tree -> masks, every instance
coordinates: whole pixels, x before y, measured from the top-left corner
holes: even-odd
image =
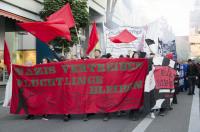
[[[69,3],[71,7],[72,11],[76,24],[77,30],[81,29],[79,28],[85,29],[89,23],[89,14],[87,4],[87,0],[44,0],[44,7],[42,11],[40,13],[41,18],[45,20],[46,16],[47,17],[59,9],[67,3]],[[64,47],[65,52],[69,51],[69,47],[74,45],[78,43],[78,39],[75,28],[72,28],[70,29],[72,40],[73,41],[69,42],[63,39],[59,38],[57,38],[51,42],[49,43],[51,44],[55,47],[58,47],[58,49],[62,49],[63,45]]]

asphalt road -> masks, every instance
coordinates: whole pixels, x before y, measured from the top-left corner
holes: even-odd
[[[0,107],[0,132],[144,132],[142,131],[149,132],[200,132],[199,108],[199,91],[196,91],[196,94],[193,96],[188,96],[187,93],[180,93],[178,96],[178,104],[173,106],[173,110],[167,111],[165,116],[158,116],[158,114],[154,120],[148,114],[146,117],[142,118],[138,121],[131,121],[128,116],[128,114],[117,118],[116,114],[111,115],[111,119],[108,121],[103,121],[103,115],[92,115],[89,121],[84,122],[81,115],[73,115],[71,120],[67,122],[62,122],[63,115],[51,116],[50,115],[49,120],[43,120],[39,116],[33,120],[24,120],[25,116],[13,115],[9,114],[9,109]],[[189,127],[192,128],[189,131]],[[192,122],[198,122],[197,123]]]

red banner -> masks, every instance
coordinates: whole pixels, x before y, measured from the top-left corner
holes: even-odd
[[[156,89],[174,89],[174,81],[176,73],[177,72],[173,69],[167,66],[156,66],[156,70],[155,68],[154,74],[156,85]]]
[[[55,63],[43,64],[30,67],[21,66],[17,65],[13,65],[13,90],[11,104],[11,113],[16,114],[35,114],[33,115],[42,114],[79,114],[88,113],[111,112],[122,110],[136,109],[140,108],[143,102],[144,81],[146,76],[148,64],[146,59],[127,59],[123,58],[121,59],[102,59],[80,60],[68,61]]]

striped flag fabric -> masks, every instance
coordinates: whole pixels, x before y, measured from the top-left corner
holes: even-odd
[[[149,65],[152,65],[152,67],[150,67],[148,73],[146,77],[145,83],[144,98],[144,112],[149,113],[152,109],[169,108],[171,105],[173,99],[173,95],[175,91],[175,89],[156,89],[155,75],[154,74],[155,70],[157,66],[167,66],[172,69],[176,68],[175,61],[174,61],[165,57],[160,56],[156,56],[152,59],[154,60],[149,59]],[[164,95],[171,95],[171,97],[167,97]],[[152,64],[153,61],[153,66]]]

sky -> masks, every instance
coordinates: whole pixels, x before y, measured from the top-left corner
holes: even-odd
[[[142,26],[152,22],[159,18],[164,17],[168,22],[176,36],[181,36],[188,35],[189,33],[189,15],[194,6],[194,0],[118,0],[118,2],[116,6],[116,10],[119,14],[119,16],[123,16],[123,20],[122,21],[124,25],[137,26]]]

